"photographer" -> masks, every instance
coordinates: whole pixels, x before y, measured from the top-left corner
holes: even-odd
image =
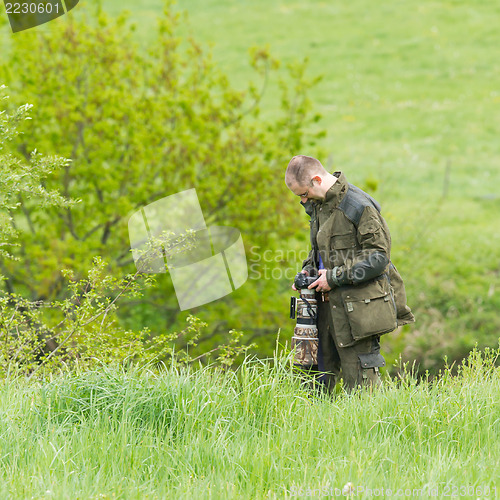
[[[358,188],[348,183],[343,172],[328,173],[317,159],[301,155],[292,158],[286,170],[285,181],[288,188],[301,199],[301,203],[310,217],[311,252],[303,264],[302,272],[313,275],[317,272],[319,276],[308,288],[315,288],[317,293],[318,311],[317,324],[319,340],[318,369],[325,374],[322,378],[328,390],[332,390],[342,374],[344,388],[349,392],[360,386],[372,386],[380,384],[379,368],[386,364],[380,353],[380,335],[392,331],[401,325],[414,322],[414,317],[406,303],[406,297],[403,280],[390,260],[391,239],[388,227],[380,212],[380,207],[376,201]]]

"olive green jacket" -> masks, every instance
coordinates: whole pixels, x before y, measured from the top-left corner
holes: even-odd
[[[303,264],[303,270],[318,269],[319,254],[325,267],[327,281],[332,289],[329,294],[336,335],[339,339],[339,345],[348,346],[365,337],[394,330],[398,326],[414,322],[414,317],[410,309],[406,304],[406,295],[402,278],[390,260],[391,242],[390,232],[376,201],[354,186],[350,186],[342,172],[333,173],[338,179],[327,192],[324,200],[305,203],[306,212],[311,216],[310,224],[311,234],[311,252]],[[346,210],[346,202],[350,202],[350,206],[358,216],[353,218],[353,210]],[[349,189],[351,194],[344,200]]]

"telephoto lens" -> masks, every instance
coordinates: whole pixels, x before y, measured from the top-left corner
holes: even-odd
[[[318,340],[317,319],[317,302],[315,298],[316,293],[315,289],[308,289],[307,287],[318,278],[306,276],[304,273],[298,273],[295,278],[294,283],[300,294],[299,298],[295,297],[291,297],[291,302],[290,317],[297,320],[292,339],[291,346],[295,351],[294,358],[294,364],[301,368],[310,369],[315,368],[318,363]]]

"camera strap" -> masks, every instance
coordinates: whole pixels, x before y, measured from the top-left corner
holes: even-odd
[[[306,304],[309,315],[312,319],[316,320],[317,318],[317,314],[315,314],[312,306],[308,301],[308,300],[302,297],[301,296],[301,300]]]

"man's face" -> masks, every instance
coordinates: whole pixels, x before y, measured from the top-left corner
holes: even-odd
[[[300,197],[302,203],[306,203],[308,199],[313,200],[320,200],[324,199],[324,196],[320,189],[321,179],[317,176],[311,179],[310,185],[299,185],[297,184],[292,187],[291,190],[294,194]]]

